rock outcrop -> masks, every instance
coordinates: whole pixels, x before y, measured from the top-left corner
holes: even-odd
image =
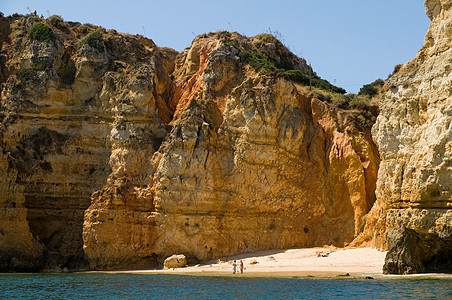
[[[147,182],[142,169],[148,167],[144,162],[159,145],[167,130],[156,111],[163,94],[167,93],[168,72],[165,68],[165,54],[156,47],[151,40],[120,34],[91,26],[65,23],[56,16],[43,20],[31,15],[26,17],[16,15],[8,18],[1,18],[3,62],[1,66],[4,75],[1,108],[2,115],[0,164],[1,168],[0,229],[0,270],[51,270],[88,268],[89,264],[83,249],[83,226],[85,210],[91,205],[91,195],[103,187],[96,195],[107,194],[113,189],[122,189],[125,181],[132,183],[126,187],[134,191]],[[37,23],[41,26],[36,36],[30,34]],[[94,44],[97,29],[101,37]],[[161,109],[163,117],[168,113]]]
[[[45,20],[32,15],[24,16],[15,15],[0,19],[0,41],[2,48],[0,77],[2,84],[1,104],[0,203],[0,271],[19,270],[23,271],[91,268],[98,269],[154,266],[175,253],[182,253],[192,262],[250,251],[331,244],[342,246],[350,242],[362,231],[365,216],[375,201],[375,187],[379,156],[370,134],[371,122],[364,119],[365,112],[358,109],[342,110],[293,80],[303,82],[312,71],[305,61],[295,56],[272,36],[267,34],[246,38],[236,33],[218,32],[197,37],[190,48],[179,54],[173,50],[157,47],[151,40],[93,26],[64,21],[56,15]],[[341,91],[314,74],[313,80],[326,89]]]
[[[165,257],[183,253],[189,263],[256,250],[333,245],[369,245],[388,250],[384,273],[450,272],[452,268],[452,77],[451,72],[452,0],[425,0],[426,12],[432,22],[422,48],[411,62],[397,68],[386,81],[380,96],[379,115],[372,129],[378,109],[351,107],[345,108],[331,100],[344,91],[319,78],[304,60],[295,56],[281,43],[268,33],[248,38],[237,33],[219,32],[198,36],[190,47],[179,53],[171,49],[157,47],[152,40],[75,22],[65,22],[55,15],[44,20],[33,15],[0,17],[0,84],[0,271],[59,271],[65,269],[104,269],[161,266]],[[329,92],[308,89],[309,82]]]
[[[84,247],[92,268],[118,268],[128,266],[142,266],[176,253],[183,253],[193,262],[250,251],[331,244],[342,246],[352,241],[362,229],[363,219],[375,200],[374,190],[379,157],[370,135],[370,126],[363,126],[357,121],[360,111],[343,111],[310,95],[307,89],[274,74],[262,75],[243,61],[243,52],[264,54],[275,42],[279,43],[267,58],[276,64],[282,61],[301,71],[308,67],[304,61],[294,56],[277,41],[262,42],[261,37],[250,40],[237,34],[221,32],[197,37],[191,47],[178,56],[168,105],[174,112],[171,131],[145,168],[150,181],[142,191],[146,196],[138,199],[131,190],[113,190],[111,194],[95,193],[92,204],[85,213],[84,234]],[[117,198],[122,199],[119,206],[113,204]]]
[[[452,76],[451,72],[452,52],[452,1],[448,0],[425,0],[427,14],[432,21],[424,42],[424,46],[413,60],[403,66],[397,67],[386,83],[386,87],[380,103],[380,114],[373,129],[373,135],[379,149],[382,159],[379,172],[376,192],[378,200],[376,206],[381,209],[374,214],[375,223],[384,223],[387,231],[387,239],[389,250],[383,272],[400,274],[444,270],[452,270],[452,181]],[[381,236],[382,225],[374,233]]]

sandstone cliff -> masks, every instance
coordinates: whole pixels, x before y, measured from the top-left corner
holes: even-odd
[[[425,0],[427,14],[432,21],[424,42],[424,46],[413,60],[397,69],[387,81],[385,90],[380,103],[380,114],[372,132],[379,149],[382,160],[379,171],[376,194],[378,199],[373,214],[374,221],[369,230],[379,237],[386,226],[389,251],[384,269],[385,273],[415,273],[427,271],[443,271],[452,269],[452,129],[452,76],[451,72],[452,54],[452,1],[448,0]]]
[[[370,133],[372,121],[361,121],[369,114],[357,109],[342,110],[302,85],[310,71],[305,61],[295,56],[270,34],[247,38],[236,33],[220,32],[198,36],[183,53],[156,46],[151,40],[89,25],[66,22],[55,16],[43,21],[36,16],[15,16],[0,18],[2,54],[0,62],[2,89],[1,99],[0,210],[0,270],[25,270],[93,268],[100,269],[152,266],[173,254],[185,254],[189,260],[198,261],[249,251],[330,244],[341,246],[351,242],[363,229],[365,216],[374,204],[379,155]],[[341,91],[316,76],[313,80],[324,88]]]
[[[273,74],[265,75],[258,72],[243,61],[243,51],[250,51],[254,54],[271,51],[275,64],[282,61],[301,71],[306,71],[308,67],[304,61],[293,56],[276,40],[264,44],[259,36],[252,40],[225,32],[201,36],[195,39],[192,45],[177,58],[169,106],[173,110],[172,129],[145,169],[149,180],[142,191],[130,190],[128,181],[122,182],[123,190],[117,189],[93,194],[93,203],[85,213],[84,234],[84,248],[92,268],[115,268],[133,265],[143,266],[176,253],[183,253],[193,262],[249,251],[330,244],[341,245],[352,241],[361,229],[364,216],[375,201],[374,190],[379,159],[369,131],[370,127],[363,128],[356,119],[359,111],[343,111],[310,96],[306,89]]]
[[[243,53],[260,55],[274,64],[305,72],[308,67],[304,61],[294,56],[280,43],[264,35],[250,40],[236,34],[218,33],[198,37],[188,49],[176,58],[174,51],[158,48],[151,41],[85,25],[66,23],[56,17],[41,21],[34,16],[2,18],[2,49],[6,49],[2,62],[2,178],[1,269],[78,268],[89,263],[92,268],[147,266],[155,263],[157,259],[180,252],[199,260],[252,250],[331,244],[341,245],[352,240],[359,232],[365,215],[373,204],[378,155],[369,135],[369,128],[362,128],[355,120],[359,112],[342,111],[309,95],[305,89],[275,75],[261,74],[244,62]],[[40,22],[49,26],[51,33],[48,40],[30,37],[33,26]],[[96,29],[102,38],[96,40]]]
[[[57,17],[41,20],[34,16],[1,18],[2,31],[2,108],[1,139],[2,143],[1,168],[0,269],[31,270],[62,268],[87,268],[88,264],[83,250],[82,237],[84,213],[91,203],[91,194],[107,184],[112,185],[128,171],[118,168],[118,160],[124,160],[131,165],[133,179],[141,176],[146,165],[139,163],[152,154],[166,134],[167,129],[156,112],[163,94],[167,93],[168,72],[172,72],[170,64],[165,64],[167,55],[160,51],[151,40],[116,33],[92,26],[66,23]],[[51,27],[51,31],[40,31],[41,35],[30,36],[35,24],[46,24]],[[96,29],[103,37],[97,47],[92,42]],[[146,177],[131,181],[138,187],[145,183]],[[88,35],[92,40],[84,39],[85,43],[80,41]],[[161,109],[163,118],[168,113]]]

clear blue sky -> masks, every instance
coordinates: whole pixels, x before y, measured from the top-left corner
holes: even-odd
[[[369,83],[378,78],[386,79],[387,75],[392,72],[394,65],[407,62],[414,57],[423,44],[423,40],[429,24],[422,0],[281,0],[277,1],[263,0],[231,0],[227,1],[203,0],[131,0],[125,1],[87,0],[0,0],[0,11],[7,15],[17,12],[23,14],[28,13],[27,7],[47,17],[54,14],[59,15],[66,21],[78,21],[82,23],[90,23],[132,34],[142,34],[154,40],[157,45],[170,47],[180,51],[189,46],[195,35],[218,30],[236,31],[247,36],[252,36],[270,30],[279,32],[285,44],[296,54],[308,60],[320,76],[355,94],[363,84]]]

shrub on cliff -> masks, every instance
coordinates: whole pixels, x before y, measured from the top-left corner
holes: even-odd
[[[303,73],[299,70],[288,70],[284,72],[284,77],[288,80],[300,83],[304,85],[309,85],[309,76]]]
[[[328,102],[331,101],[331,94],[327,93],[323,91],[314,89],[309,94],[310,97],[313,98],[319,99],[319,100]]]
[[[336,106],[340,108],[347,109],[351,100],[352,100],[355,95],[353,94],[349,94],[345,95],[341,94],[333,94],[331,98],[331,102]]]
[[[65,25],[64,20],[60,17],[62,16],[55,15],[51,15],[47,20],[50,24],[54,26],[59,28],[63,28]]]
[[[311,82],[311,86],[335,93],[343,94],[347,93],[344,89],[331,84],[326,80],[321,78],[313,71],[311,78],[304,72],[298,68],[298,64],[294,64],[294,55],[290,53],[288,49],[273,35],[268,33],[258,35],[253,39],[258,41],[253,45],[257,48],[251,49],[242,49],[245,47],[236,45],[233,41],[228,42],[227,44],[240,50],[239,55],[242,63],[249,64],[257,72],[261,74],[275,74],[284,76],[285,79],[307,85]],[[273,43],[275,47],[260,47],[264,44]]]
[[[79,26],[77,31],[78,31],[79,34],[85,34],[89,32],[89,28],[90,28],[88,25],[84,24]]]
[[[363,96],[368,96],[371,98],[379,93],[379,90],[384,86],[384,82],[382,79],[378,79],[373,82],[369,84],[363,85],[358,94],[358,95]]]
[[[395,65],[394,69],[391,75],[390,76],[394,75],[395,74],[401,69],[403,65],[402,64],[399,64]]]
[[[22,68],[14,71],[13,74],[17,76],[20,79],[24,80],[28,80],[34,77],[36,73],[33,69],[27,68]]]
[[[370,84],[367,84],[363,86],[358,93],[358,95],[364,95],[373,96],[377,94],[378,94],[378,89]]]
[[[220,31],[222,32],[218,32],[218,38],[221,40],[228,41],[230,37],[231,39],[232,34],[231,32],[225,31]]]
[[[277,38],[272,34],[268,33],[263,33],[256,36],[256,38],[257,38],[263,42],[268,43],[274,43],[278,42]]]
[[[334,93],[345,94],[346,92],[345,90],[339,87],[337,87],[331,84],[327,81],[323,79],[322,79],[316,75],[311,76],[311,85],[318,88],[323,90],[332,92]],[[309,81],[310,81],[309,75],[305,74],[299,70],[286,70],[284,73],[284,77],[288,80],[300,83],[304,85],[309,85]]]
[[[268,33],[264,33],[256,36],[257,39],[259,39],[259,42],[257,42],[256,41],[255,46],[259,48],[265,43],[274,43],[278,42],[277,38],[273,35]]]
[[[36,40],[45,42],[49,42],[49,41],[54,39],[56,37],[55,36],[51,28],[45,24],[40,22],[38,22],[33,25],[28,33],[27,37],[32,40]]]
[[[247,63],[254,68],[256,72],[263,74],[266,74],[271,73],[277,71],[277,69],[275,65],[271,62],[267,55],[258,52],[253,50],[242,50],[244,51],[240,51],[239,55],[242,62]]]
[[[346,93],[346,90],[344,89],[333,85],[326,80],[325,80],[318,77],[312,79],[312,86],[314,86],[321,89],[335,93],[344,94]]]
[[[96,49],[97,51],[101,53],[104,52],[104,42],[102,37],[102,33],[98,31],[96,31],[89,34],[80,42],[79,47],[80,49],[83,45],[87,44],[91,47]]]
[[[357,108],[363,110],[369,110],[371,105],[370,102],[370,97],[361,95],[355,95],[349,104],[352,107]]]
[[[198,103],[196,99],[194,97],[190,102],[187,108],[188,109],[190,109],[198,106]]]

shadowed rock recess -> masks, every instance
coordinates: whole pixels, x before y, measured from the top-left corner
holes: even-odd
[[[440,25],[436,31],[430,28],[431,46],[416,58],[387,80],[380,96],[380,114],[372,131],[379,109],[374,106],[338,105],[345,91],[318,77],[303,59],[297,57],[270,34],[247,38],[237,33],[219,32],[200,35],[182,53],[156,46],[152,40],[90,25],[64,21],[56,15],[44,20],[32,15],[0,17],[0,80],[2,84],[0,114],[0,271],[48,271],[153,267],[162,266],[165,258],[182,253],[190,263],[251,251],[328,245],[389,247],[386,272],[404,273],[406,268],[418,272],[450,264],[451,208],[450,70],[435,57],[450,59],[450,26]],[[449,13],[442,0],[441,9],[431,7],[432,23]],[[436,50],[438,32],[443,32],[443,47]],[[420,116],[421,110],[414,101],[427,111]],[[385,229],[389,227],[386,245]],[[383,160],[380,170],[380,149]]]

